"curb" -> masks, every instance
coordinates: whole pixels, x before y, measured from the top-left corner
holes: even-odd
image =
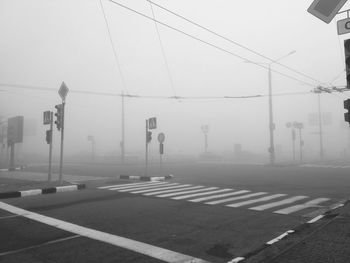
[[[27,167],[23,165],[22,166],[11,168],[0,169],[0,171],[21,171],[25,169]]]
[[[171,174],[168,175],[159,177],[153,176],[142,176],[124,175],[120,175],[120,179],[134,180],[147,181],[162,181],[170,179],[174,178],[173,177],[173,175]]]
[[[332,218],[336,216],[337,216],[337,214],[333,215],[330,213],[334,210],[344,206],[348,202],[348,200],[343,203],[340,203],[331,208],[322,214],[317,216],[306,222],[301,224],[293,229],[287,231],[275,238],[265,243],[259,247],[254,250],[249,252],[244,255],[235,258],[227,262],[228,263],[236,263],[240,262],[241,263],[245,262],[251,258],[251,257],[255,256],[264,250],[282,240],[288,236],[299,233],[309,225],[315,223],[323,218]]]
[[[20,191],[16,191],[0,193],[0,199],[13,198],[31,196],[35,195],[48,194],[56,193],[61,192],[65,192],[79,190],[86,188],[86,184],[78,184],[76,185],[62,186],[47,188],[40,189],[36,189]]]

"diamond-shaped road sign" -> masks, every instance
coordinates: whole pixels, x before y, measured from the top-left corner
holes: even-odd
[[[149,118],[148,123],[149,123],[149,127],[147,128],[151,129],[155,129],[157,128],[157,124],[156,117],[151,117],[153,118]]]
[[[338,12],[343,6],[347,1],[348,0],[314,0],[310,7],[309,7],[307,11],[316,17],[320,19],[326,23],[330,23],[335,16],[336,16]]]
[[[62,83],[58,92],[58,93],[62,99],[64,101],[69,90],[65,83],[63,81]]]

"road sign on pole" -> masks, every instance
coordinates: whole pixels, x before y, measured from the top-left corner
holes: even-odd
[[[338,35],[347,34],[345,33],[350,33],[350,18],[345,18],[347,19],[344,19],[337,21],[337,27]]]
[[[165,134],[163,133],[159,133],[157,138],[159,143],[163,143],[165,139]]]
[[[51,120],[50,121],[51,113],[50,111],[46,111],[44,112],[43,113],[43,124],[45,125],[50,124]]]
[[[148,124],[149,128],[150,129],[156,129],[157,127],[157,121],[156,117],[153,117],[148,119],[149,125]]]
[[[62,82],[62,83],[58,92],[58,93],[60,96],[63,102],[64,102],[66,97],[69,90],[65,83],[66,82]]]
[[[330,23],[339,11],[347,1],[348,0],[314,0],[314,1],[308,9],[307,11],[313,15],[326,23]]]

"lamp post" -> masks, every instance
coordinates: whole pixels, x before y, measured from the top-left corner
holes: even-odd
[[[270,164],[274,166],[276,155],[275,157],[274,137],[274,133],[275,125],[273,119],[273,111],[272,90],[272,80],[271,65],[278,62],[283,59],[295,53],[297,51],[293,50],[292,51],[285,55],[279,58],[268,63],[258,63],[251,61],[244,61],[247,63],[264,64],[268,66],[268,99],[269,125],[269,135],[270,141],[268,150],[270,155]]]

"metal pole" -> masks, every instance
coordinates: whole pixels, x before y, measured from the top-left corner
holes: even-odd
[[[275,162],[275,157],[274,140],[274,136],[273,132],[274,132],[273,113],[272,94],[272,90],[271,71],[271,65],[269,65],[268,70],[268,79],[269,97],[269,123],[270,141],[270,146],[269,150],[270,154],[270,163],[272,166]]]
[[[296,158],[295,153],[295,131],[296,130],[292,129],[292,135],[293,149],[293,161],[294,163]]]
[[[162,174],[162,154],[160,154],[160,177]]]
[[[147,139],[148,129],[148,121],[146,118],[146,141],[145,156],[145,176],[149,175],[148,174],[148,143]]]
[[[299,134],[300,148],[300,163],[302,163],[302,157],[303,159],[302,154],[302,139],[301,128],[299,128]]]
[[[207,133],[205,133],[205,153],[207,153],[208,144],[208,140]]]
[[[125,161],[125,113],[124,96],[124,91],[122,91],[122,117],[122,133],[121,150],[121,161],[123,165]]]
[[[62,108],[61,125],[61,144],[60,159],[59,176],[59,181],[61,185],[62,183],[62,176],[63,160],[64,136],[64,123],[65,107],[65,103],[63,100],[62,104]]]
[[[12,143],[10,145],[10,164],[9,169],[10,171],[14,171],[15,169],[14,159],[15,155],[15,145],[16,144]]]
[[[50,112],[50,128],[51,138],[50,138],[51,140],[49,146],[49,162],[48,177],[48,181],[51,181],[52,179],[52,153],[53,137],[53,112]]]
[[[321,104],[320,93],[318,93],[318,107],[319,123],[319,135],[320,143],[319,141],[320,145],[320,159],[323,160],[324,156],[323,139],[323,132],[322,125],[321,108]]]

